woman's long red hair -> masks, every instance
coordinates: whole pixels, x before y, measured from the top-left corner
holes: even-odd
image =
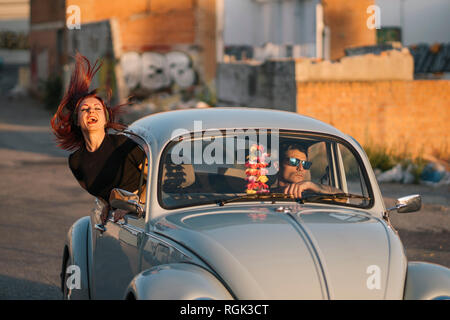
[[[108,116],[109,120],[107,122],[106,128],[111,128],[117,130],[124,130],[126,126],[115,121],[117,117],[122,111],[122,107],[127,104],[124,104],[108,108],[102,98],[97,95],[97,89],[89,91],[90,84],[94,76],[101,66],[101,62],[98,66],[98,59],[92,67],[89,60],[78,52],[75,57],[75,68],[72,74],[69,86],[60,103],[56,112],[51,120],[51,125],[53,133],[55,134],[57,143],[60,148],[67,150],[76,150],[84,144],[84,139],[80,128],[77,124],[77,106],[84,98],[92,96],[95,97],[101,101]]]

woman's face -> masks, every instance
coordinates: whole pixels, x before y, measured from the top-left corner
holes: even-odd
[[[104,130],[107,123],[106,118],[104,107],[101,101],[95,97],[88,97],[83,99],[78,109],[78,124],[82,131],[91,131]]]

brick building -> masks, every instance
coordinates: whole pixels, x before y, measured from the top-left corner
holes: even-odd
[[[69,57],[78,51],[93,59],[102,58],[103,51],[95,51],[103,38],[110,36],[116,64],[125,54],[145,60],[154,59],[175,50],[185,54],[181,59],[185,59],[189,67],[195,68],[196,79],[206,83],[213,81],[215,76],[216,56],[215,0],[177,0],[173,1],[159,0],[95,0],[32,0],[31,5],[31,33],[30,37],[32,62],[31,69],[33,84],[39,79],[45,80],[51,75],[68,76],[63,74],[63,66],[72,61]],[[109,26],[105,29],[112,34],[99,34],[91,30],[98,30],[99,24]],[[81,23],[81,27],[70,30],[65,23],[74,21]],[[82,47],[87,52],[81,52]]]
[[[65,4],[65,0],[35,0],[30,2],[30,32],[31,70],[31,80],[32,88],[36,89],[39,80],[47,80],[50,76],[61,72],[61,67],[65,60],[64,53]]]
[[[162,55],[174,50],[184,52],[202,82],[211,83],[216,75],[216,63],[223,52],[217,52],[216,47],[223,43],[223,35],[229,34],[230,30],[247,35],[248,41],[254,41],[250,38],[254,32],[244,32],[249,23],[240,17],[235,19],[233,15],[229,13],[232,3],[236,8],[234,12],[239,12],[239,6],[251,10],[244,14],[249,15],[249,19],[261,22],[263,25],[251,27],[255,29],[267,29],[266,20],[250,19],[254,9],[265,10],[273,17],[277,11],[287,14],[278,24],[271,18],[270,28],[273,30],[268,34],[282,34],[282,39],[290,42],[304,39],[307,51],[317,56],[317,44],[314,41],[329,41],[329,54],[331,59],[341,58],[344,54],[344,47],[375,44],[376,40],[375,30],[370,30],[366,26],[366,8],[374,4],[374,0],[316,0],[309,3],[302,0],[295,1],[265,2],[266,1],[252,2],[254,0],[228,1],[224,10],[223,10],[225,0],[31,0],[30,34],[32,83],[36,84],[38,79],[46,80],[50,75],[62,75],[63,66],[71,60],[67,57],[80,50],[76,43],[89,42],[93,48],[98,40],[99,35],[94,32],[88,31],[91,35],[80,35],[82,32],[79,29],[70,30],[65,26],[73,11],[71,9],[74,6],[79,9],[79,23],[85,26],[105,21],[115,21],[114,28],[111,28],[111,37],[114,41],[115,57],[118,62],[123,54],[132,52],[142,56],[143,52],[153,52]],[[318,26],[316,7],[321,4],[323,8],[323,24],[329,29],[328,38],[318,38],[315,35]],[[95,59],[104,54],[104,52],[92,52],[91,57]],[[290,34],[294,37],[290,40],[284,36]],[[293,7],[298,14],[290,14]],[[134,72],[133,70],[125,70],[125,74]],[[276,39],[267,38],[265,41],[275,41]],[[221,25],[221,21],[225,20],[225,25]],[[246,1],[252,6],[244,5]],[[297,40],[294,35],[300,36]]]

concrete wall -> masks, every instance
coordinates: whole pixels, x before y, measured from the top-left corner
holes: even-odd
[[[298,73],[306,70],[298,67],[299,60],[269,61],[262,64],[238,63],[219,63],[217,85],[219,106],[239,106],[269,108],[297,112],[321,120],[334,126],[353,137],[363,145],[380,145],[399,153],[407,152],[414,156],[424,154],[430,155],[437,150],[443,155],[450,156],[450,132],[447,127],[450,120],[450,80],[412,80],[412,64],[411,57],[391,60],[391,62],[408,65],[408,72],[402,72],[400,66],[382,68],[371,62],[371,57],[351,57],[354,69],[359,63],[375,70],[380,69],[375,74],[361,72],[361,81],[349,81],[342,77],[333,81],[325,78],[333,78],[329,65],[308,65],[309,71],[308,77]],[[344,59],[341,75],[352,75],[352,71],[346,70],[348,66]],[[403,75],[405,79],[394,80],[396,75]],[[314,72],[319,72],[321,67],[325,73],[321,75]],[[312,81],[317,78],[323,81]],[[357,76],[358,70],[353,70]]]
[[[414,155],[430,155],[434,150],[438,150],[443,154],[450,155],[450,133],[448,125],[450,121],[450,80],[416,80],[414,81],[370,81],[348,82],[297,82],[297,112],[321,120],[334,126],[353,137],[363,145],[383,145],[397,152],[407,151]]]
[[[10,20],[15,19],[20,20],[28,18],[30,9],[29,0],[0,0],[0,21],[5,20]]]
[[[103,64],[99,72],[94,78],[92,82],[92,88],[104,87],[105,86],[112,88],[113,94],[113,101],[117,102],[118,100],[114,75],[114,69],[108,70],[113,62],[114,54],[111,25],[109,20],[83,24],[80,29],[68,30],[68,35],[67,48],[69,55],[74,56],[78,52],[79,52],[86,56],[93,65],[97,59],[101,59]],[[66,68],[64,72],[64,87],[67,88],[70,80],[70,76],[73,69],[72,63],[70,68]]]
[[[24,18],[26,19],[16,19],[0,20],[0,32],[3,31],[8,31],[19,32],[28,33],[29,29],[29,18]]]
[[[25,0],[0,0],[0,31],[5,31],[22,32],[27,33],[29,29],[29,25],[30,7],[29,1]]]
[[[218,99],[221,105],[269,108],[296,112],[296,103],[295,96],[296,92],[295,77],[295,63],[292,59],[285,61],[267,61],[261,64],[231,63],[222,63],[218,65],[217,84]]]
[[[29,50],[16,50],[0,49],[0,57],[3,61],[4,64],[25,65],[29,65],[30,59],[30,54]]]
[[[370,54],[342,58],[337,62],[326,61],[316,62],[309,59],[296,59],[296,81],[365,81],[388,80],[413,80],[414,70],[414,60],[408,49],[405,48],[400,51],[394,50],[382,52],[380,55]]]
[[[63,37],[62,31],[57,29],[45,29],[41,30],[33,30],[30,32],[31,72],[31,79],[32,89],[37,89],[38,80],[46,80],[51,75],[59,75],[61,71],[61,64],[63,60],[61,44]]]

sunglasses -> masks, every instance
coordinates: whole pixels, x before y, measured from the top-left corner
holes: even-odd
[[[286,162],[288,165],[297,167],[301,164],[303,168],[303,169],[307,170],[311,168],[312,162],[290,157],[286,159]]]

